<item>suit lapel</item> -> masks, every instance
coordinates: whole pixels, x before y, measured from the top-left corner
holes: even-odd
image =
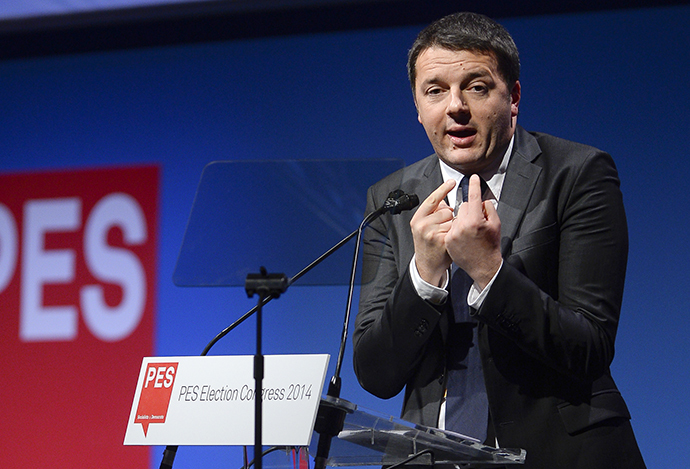
[[[420,202],[424,201],[431,193],[443,183],[439,160],[438,156],[435,154],[430,157],[430,163],[425,167],[421,183],[419,187],[419,195]]]
[[[516,131],[515,148],[510,160],[501,192],[500,200],[498,206],[498,214],[501,221],[501,250],[503,257],[507,256],[518,228],[525,214],[527,207],[542,168],[531,162],[542,152],[534,137],[518,126]]]

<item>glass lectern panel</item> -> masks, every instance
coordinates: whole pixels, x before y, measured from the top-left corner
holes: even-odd
[[[270,273],[281,273],[291,277],[356,229],[363,218],[368,187],[404,165],[401,159],[370,159],[366,160],[308,160],[232,161],[212,162],[204,168],[197,191],[173,278],[175,284],[181,286],[243,286],[248,273],[258,273],[262,265]],[[348,285],[354,249],[354,240],[298,281],[300,285]]]
[[[524,465],[526,450],[516,449],[494,448],[483,444],[476,440],[456,433],[418,425],[362,408],[348,402],[326,396],[322,400],[322,405],[341,406],[347,413],[343,428],[338,437],[333,439],[327,461],[327,466],[359,466],[370,465],[387,466],[400,463],[411,456],[426,450],[433,453],[433,464],[463,464],[463,467],[482,467],[496,465]],[[432,465],[431,455],[427,453],[412,461],[411,465]],[[310,454],[316,454],[319,435],[314,433],[310,449]]]

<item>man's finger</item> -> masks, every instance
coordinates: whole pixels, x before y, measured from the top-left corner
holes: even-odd
[[[446,181],[430,194],[417,211],[423,211],[423,213],[428,214],[434,212],[444,200],[447,195],[453,188],[456,184],[454,180],[450,179]]]
[[[468,192],[468,202],[476,204],[477,203],[481,204],[482,200],[482,192],[481,181],[479,176],[475,174],[472,174],[469,181]]]
[[[500,222],[498,215],[498,213],[491,200],[483,201],[483,209],[484,215],[486,220],[490,221],[497,220]]]

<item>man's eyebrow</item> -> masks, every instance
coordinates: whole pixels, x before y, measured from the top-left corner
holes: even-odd
[[[478,78],[493,77],[492,73],[488,70],[482,68],[470,71],[461,77],[461,81],[464,82],[470,81]],[[419,82],[423,85],[426,84],[436,84],[442,82],[446,82],[447,80],[436,75]]]
[[[477,78],[481,78],[489,76],[492,76],[490,72],[486,70],[476,70],[478,71],[473,71],[468,73],[464,78],[466,80],[472,80]]]
[[[468,71],[461,77],[461,82],[466,83],[476,79],[483,78],[489,78],[493,79],[493,74],[490,70],[483,67],[479,67]]]
[[[420,82],[421,85],[434,84],[444,81],[438,77],[434,76],[435,77],[428,78]]]

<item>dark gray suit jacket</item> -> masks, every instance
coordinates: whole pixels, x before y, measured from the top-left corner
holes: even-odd
[[[475,315],[479,322],[479,343],[492,421],[500,446],[527,449],[527,466],[531,468],[644,468],[630,425],[628,410],[610,374],[627,262],[627,227],[617,172],[610,156],[593,148],[543,134],[529,133],[519,126],[498,206],[504,263],[485,301]],[[419,298],[412,285],[408,269],[414,250],[409,224],[413,211],[383,216],[365,231],[363,281],[353,341],[355,370],[362,387],[380,398],[391,398],[405,388],[402,419],[436,427],[445,384],[445,343],[451,306],[435,306]],[[374,211],[394,188],[417,194],[422,201],[442,183],[438,157],[434,154],[387,177],[369,189],[367,212]]]

